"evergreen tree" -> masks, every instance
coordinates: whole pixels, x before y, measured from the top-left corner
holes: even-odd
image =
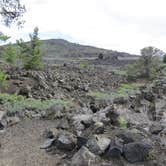
[[[2,55],[5,61],[11,65],[14,66],[16,66],[17,58],[17,51],[15,47],[10,43],[8,46],[7,45],[2,54]]]
[[[39,40],[38,33],[39,30],[37,26],[34,30],[33,34],[28,35],[30,36],[30,43],[25,43],[22,39],[18,41],[17,42],[17,43],[20,48],[20,53],[24,63],[24,67],[27,69],[39,70],[43,68],[42,56],[41,47],[41,41]]]

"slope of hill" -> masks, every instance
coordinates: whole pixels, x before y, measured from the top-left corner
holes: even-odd
[[[93,64],[105,65],[109,65],[117,64],[115,65],[121,64],[125,63],[124,64],[129,63],[136,60],[140,56],[136,55],[133,55],[128,53],[115,51],[99,48],[91,46],[87,46],[69,42],[65,40],[61,39],[50,39],[48,40],[43,40],[42,43],[43,43],[42,46],[44,53],[44,59],[47,63],[51,64],[62,63],[70,62],[71,63],[78,63],[87,62]],[[98,59],[99,55],[102,55],[102,60],[99,61]],[[117,62],[121,61],[120,62],[120,63]]]
[[[101,53],[105,55],[114,56],[123,56],[121,57],[128,56],[135,56],[137,55],[132,55],[127,53],[114,51],[100,48],[95,47],[91,46],[87,46],[74,43],[72,43],[62,39],[51,39],[47,40],[43,40],[43,48],[45,52],[48,57],[72,57],[76,58],[81,57],[93,57],[97,56]]]

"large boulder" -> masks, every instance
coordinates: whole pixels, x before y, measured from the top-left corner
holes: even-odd
[[[120,158],[123,152],[123,144],[122,140],[121,140],[117,138],[116,138],[112,140],[111,141],[109,148],[106,153],[106,157],[109,158]]]
[[[91,136],[93,137],[89,139],[86,145],[87,148],[93,153],[97,155],[103,154],[108,147],[109,147],[110,143],[110,139],[102,136],[93,135],[95,136]]]
[[[96,163],[97,159],[98,158],[94,155],[96,154],[94,154],[88,150],[89,149],[83,146],[77,153],[76,152],[72,158],[71,163],[72,166],[91,166]]]
[[[84,129],[92,124],[93,124],[93,120],[92,119],[93,115],[89,114],[79,114],[74,116],[73,116],[71,120],[74,127],[76,131],[79,131],[77,132],[84,130]]]
[[[136,129],[129,129],[131,130],[124,129],[126,130],[121,130],[117,131],[116,136],[121,139],[122,139],[124,144],[126,144],[134,142],[140,141],[146,138],[147,136],[146,134]]]
[[[124,156],[127,161],[131,163],[140,162],[145,161],[152,147],[148,144],[141,142],[132,142],[134,143],[125,144],[123,150]]]
[[[77,138],[71,133],[67,132],[63,132],[61,133],[57,136],[57,140],[56,145],[58,149],[66,151],[70,151],[74,149],[76,146],[77,142]]]

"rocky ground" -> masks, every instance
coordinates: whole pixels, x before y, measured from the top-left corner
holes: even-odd
[[[166,166],[166,102],[166,78],[160,78],[152,83],[143,84],[131,94],[119,96],[119,95],[113,97],[109,94],[116,91],[120,87],[122,83],[127,83],[126,78],[111,71],[104,70],[97,68],[82,68],[67,66],[66,65],[42,72],[32,71],[21,71],[17,70],[8,72],[9,88],[6,92],[11,93],[16,93],[25,97],[43,100],[54,99],[71,100],[72,104],[71,108],[59,106],[55,104],[45,110],[25,110],[16,113],[9,116],[2,102],[0,113],[0,166],[78,166]]]

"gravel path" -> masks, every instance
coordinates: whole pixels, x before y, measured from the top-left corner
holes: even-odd
[[[52,156],[48,154],[43,150],[39,148],[41,144],[43,141],[41,136],[43,131],[48,128],[51,129],[55,129],[55,122],[51,121],[29,120],[25,120],[27,121],[20,122],[20,123],[9,128],[4,133],[0,133],[0,141],[1,145],[0,150],[0,166],[56,166],[57,164],[60,159],[57,155],[52,155]]]

